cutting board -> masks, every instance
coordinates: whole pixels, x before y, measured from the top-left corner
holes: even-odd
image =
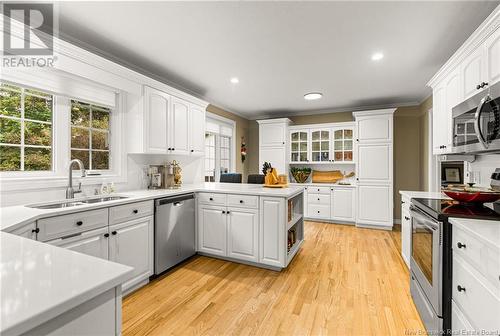
[[[344,178],[343,174],[338,170],[328,171],[319,171],[313,170],[312,175],[312,183],[335,183],[340,180]]]

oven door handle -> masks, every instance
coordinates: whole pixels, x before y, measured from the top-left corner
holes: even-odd
[[[485,104],[491,99],[488,93],[486,96],[482,98],[476,110],[474,118],[474,127],[476,135],[479,141],[486,150],[489,146],[487,140],[485,139],[481,129],[480,118],[483,111],[482,110]]]
[[[436,221],[423,212],[423,211],[412,205],[410,208],[411,212],[413,213],[417,216],[423,219],[424,220],[418,223],[422,224],[432,230],[435,231],[439,229],[439,225],[435,222],[438,222]]]

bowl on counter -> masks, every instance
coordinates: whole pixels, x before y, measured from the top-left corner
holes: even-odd
[[[492,203],[500,199],[500,192],[487,188],[471,187],[460,185],[451,185],[446,188],[443,188],[441,191],[449,197],[455,200],[460,202],[471,203]]]

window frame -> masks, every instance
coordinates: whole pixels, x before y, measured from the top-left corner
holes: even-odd
[[[207,123],[210,123],[217,126],[219,130],[210,130],[206,129],[204,133],[213,133],[215,136],[215,182],[220,182],[221,152],[221,137],[225,137],[229,138],[229,164],[228,173],[234,173],[236,165],[236,121],[217,115],[213,113],[207,112],[206,115],[206,119]],[[220,129],[221,127],[230,128],[231,130],[231,136],[225,134],[221,134]],[[204,173],[205,175],[206,170],[204,165]],[[206,174],[203,179],[206,179]]]

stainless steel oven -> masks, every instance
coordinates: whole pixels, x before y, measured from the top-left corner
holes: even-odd
[[[500,82],[499,82],[475,95],[452,109],[453,121],[453,146],[452,151],[455,153],[470,153],[493,152],[500,151]]]
[[[442,226],[443,224],[420,209],[412,205],[411,208],[412,221],[411,254],[410,266],[411,270],[411,294],[423,321],[428,331],[441,331],[443,324],[442,318],[443,314],[443,297],[442,293],[443,285],[443,257]]]

